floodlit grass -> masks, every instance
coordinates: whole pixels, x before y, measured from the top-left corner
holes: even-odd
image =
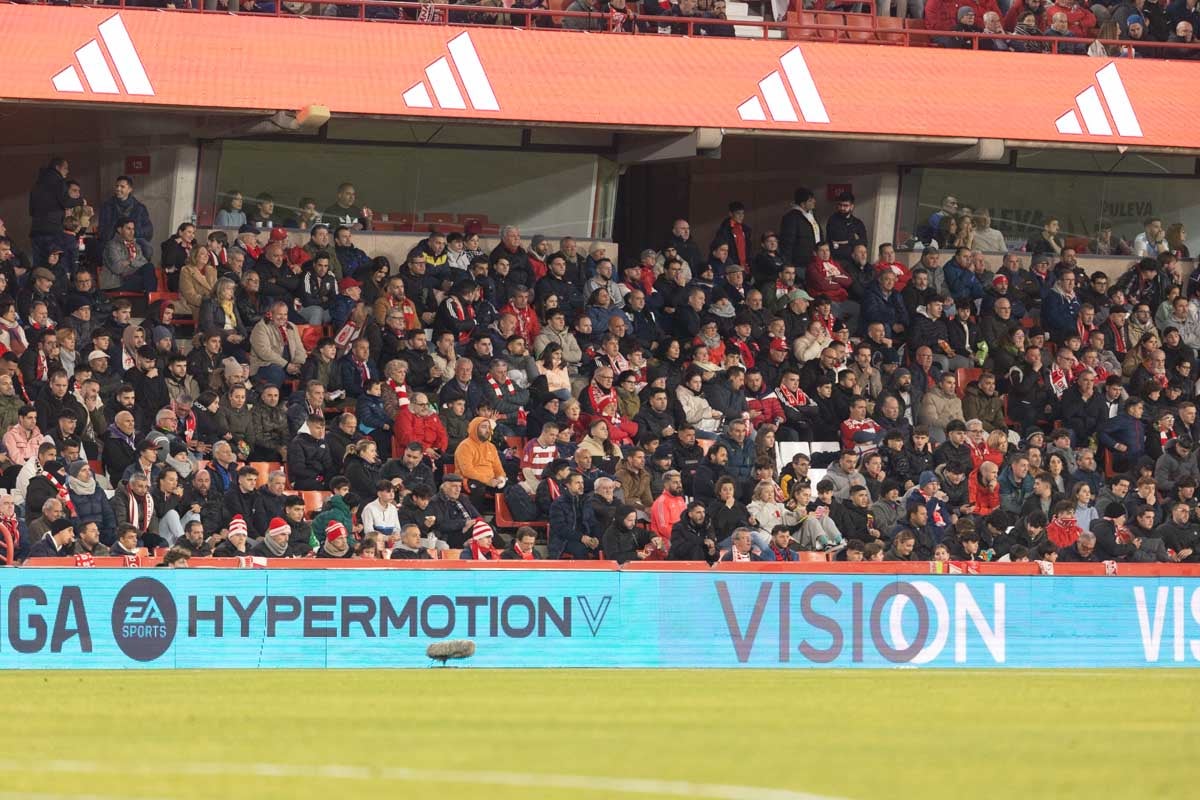
[[[0,797],[189,799],[418,798],[639,798],[683,796],[783,800],[807,795],[852,799],[1023,798],[1192,798],[1200,784],[1200,671],[661,671],[477,670],[461,669],[399,671],[234,671],[9,673],[0,678],[7,741],[0,778]],[[545,776],[691,782],[695,787],[647,783],[599,784]]]

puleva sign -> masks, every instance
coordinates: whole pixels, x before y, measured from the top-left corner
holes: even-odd
[[[425,645],[446,638],[472,638],[479,648],[472,665],[494,667],[1122,667],[1200,663],[1200,580],[1172,579],[931,576],[927,578],[690,572],[337,570],[313,572],[218,570],[159,571],[150,577],[119,569],[10,570],[0,588],[0,668],[425,667]]]

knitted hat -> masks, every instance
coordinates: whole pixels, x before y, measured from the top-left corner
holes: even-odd
[[[288,234],[286,230],[282,228],[273,228],[270,233],[269,238],[270,242],[279,242],[284,241],[288,238]]]
[[[346,529],[343,524],[335,520],[330,520],[326,527],[326,542],[332,542],[346,536]]]
[[[1126,509],[1123,504],[1116,502],[1111,502],[1104,507],[1104,516],[1110,519],[1116,519],[1126,515]]]
[[[282,534],[290,536],[291,530],[290,526],[284,519],[277,517],[273,517],[270,522],[267,533],[270,535],[275,535]]]
[[[920,473],[919,477],[918,486],[924,486],[930,483],[938,482],[938,479],[934,471],[927,470]]]
[[[228,527],[230,537],[231,536],[237,534],[248,535],[248,527],[243,517],[240,515],[234,515]]]
[[[481,518],[475,520],[472,530],[470,540],[475,541],[494,536],[494,532],[491,526]]]
[[[78,478],[79,474],[82,470],[84,468],[88,466],[87,462],[83,460],[77,460],[70,463],[67,468],[68,473],[71,478]]]

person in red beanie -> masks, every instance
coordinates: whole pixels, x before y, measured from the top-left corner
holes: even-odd
[[[490,525],[481,518],[475,520],[471,532],[471,536],[459,557],[465,560],[500,560],[501,552],[492,546],[494,532]]]
[[[349,558],[353,556],[349,544],[349,539],[345,526],[337,520],[329,520],[326,527],[325,538],[325,543],[316,553],[316,558]]]

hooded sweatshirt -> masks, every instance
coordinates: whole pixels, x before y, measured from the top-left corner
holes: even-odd
[[[490,441],[480,441],[478,434],[479,427],[485,421],[485,417],[476,417],[468,424],[468,436],[457,447],[454,454],[455,468],[459,476],[481,483],[486,483],[496,478],[503,478],[505,474],[497,449]]]

